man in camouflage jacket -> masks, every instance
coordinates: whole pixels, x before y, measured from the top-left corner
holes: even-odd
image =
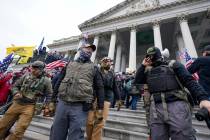
[[[14,96],[13,104],[11,106],[0,121],[0,139],[1,139],[5,138],[5,134],[8,129],[16,122],[16,126],[14,131],[8,136],[8,140],[21,140],[23,136],[25,131],[29,125],[31,121],[35,111],[35,105],[38,99],[44,96],[48,97],[46,102],[49,102],[48,99],[51,99],[52,89],[51,83],[50,79],[45,76],[43,71],[45,66],[43,62],[39,61],[35,61],[32,65],[32,69],[31,73],[28,74],[23,76],[18,80],[17,80],[12,89],[12,92]]]

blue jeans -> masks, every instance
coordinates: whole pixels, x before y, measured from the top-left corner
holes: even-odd
[[[86,125],[87,113],[89,112],[83,111],[83,104],[81,103],[70,103],[66,104],[66,103],[60,100],[59,101],[56,110],[53,125],[51,128],[50,136],[50,140],[66,140],[68,134],[68,140],[84,140],[84,134]]]
[[[139,99],[139,95],[132,95],[131,105],[131,109],[134,110],[138,109],[137,108],[136,105],[137,107],[137,103]]]

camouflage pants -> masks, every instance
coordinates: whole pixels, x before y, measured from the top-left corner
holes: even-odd
[[[33,117],[35,106],[33,105],[21,105],[17,103],[14,102],[11,106],[7,111],[3,117],[4,118],[0,119],[0,139],[3,139],[5,136],[6,131],[10,128],[7,127],[11,127],[11,123],[12,125],[15,121],[16,123],[16,124],[14,132],[10,134],[8,139],[6,140],[21,140],[23,136],[25,131],[30,124],[31,121]]]
[[[168,120],[165,120],[164,117],[164,112],[162,104],[157,104],[156,103],[155,108],[153,104],[151,104],[150,109],[150,120],[151,136],[152,140],[169,140],[169,136],[171,139],[172,140],[195,140],[194,132],[192,126],[192,118],[190,108],[188,104],[184,101],[174,101],[176,102],[167,103],[168,116]],[[154,114],[154,109],[155,109],[157,114],[157,119]]]

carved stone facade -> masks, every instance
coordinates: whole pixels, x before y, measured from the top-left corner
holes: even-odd
[[[209,36],[210,38],[210,20],[209,16],[210,2],[209,0],[125,0],[125,1],[94,17],[79,25],[79,29],[85,34],[89,34],[92,42],[96,42],[97,52],[91,60],[97,62],[102,57],[108,55],[114,59],[117,67],[115,71],[125,71],[125,66],[134,69],[139,65],[143,58],[146,50],[149,46],[155,46],[161,49],[168,48],[174,60],[176,57],[176,52],[184,47],[188,49],[189,53],[192,57],[197,57],[200,53],[204,45],[210,44]],[[81,36],[74,37],[58,40],[48,45],[50,48],[64,51],[75,50],[76,52]]]

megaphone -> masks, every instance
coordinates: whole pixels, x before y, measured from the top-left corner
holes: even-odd
[[[162,56],[165,58],[169,58],[170,54],[168,49],[166,48],[162,51],[161,52]]]

